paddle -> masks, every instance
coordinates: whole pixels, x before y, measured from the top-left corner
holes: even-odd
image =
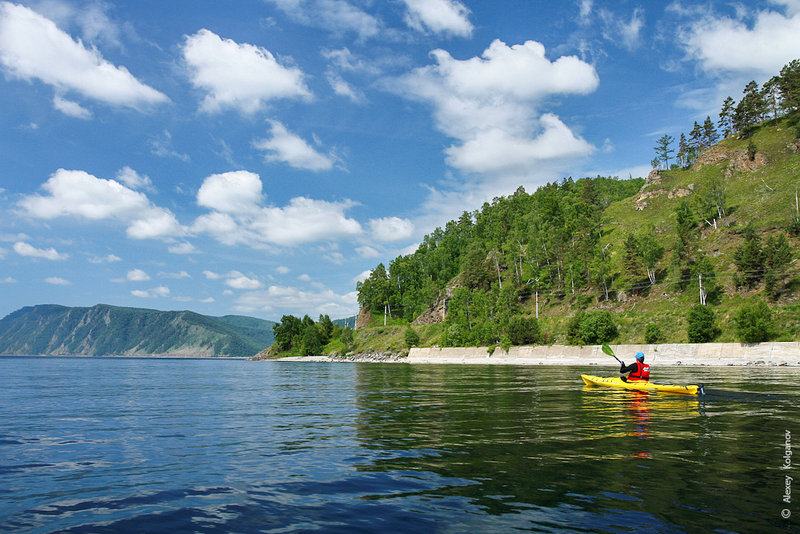
[[[601,348],[603,352],[615,358],[622,366],[623,362],[617,358],[610,346],[606,343],[603,343]]]

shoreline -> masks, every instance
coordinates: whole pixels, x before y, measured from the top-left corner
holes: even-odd
[[[613,358],[603,353],[599,345],[583,346],[550,345],[546,346],[533,346],[511,347],[507,353],[499,347],[490,355],[486,347],[411,348],[407,356],[385,353],[378,353],[340,356],[313,356],[284,358],[270,361],[327,362],[336,363],[360,362],[373,363],[444,364],[491,365],[549,365],[572,366],[608,366],[617,364]],[[755,344],[729,343],[687,344],[653,344],[610,345],[614,352],[621,361],[633,362],[635,352],[644,352],[647,363],[661,366],[687,366],[691,367],[722,366],[748,367],[755,366],[777,366],[800,367],[800,342],[770,342]]]

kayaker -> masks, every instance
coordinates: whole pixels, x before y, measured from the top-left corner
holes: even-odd
[[[638,351],[635,356],[637,358],[633,364],[626,366],[624,362],[621,362],[620,374],[624,374],[629,373],[627,377],[622,377],[622,380],[627,381],[644,381],[649,380],[650,374],[650,366],[644,363],[644,353]]]

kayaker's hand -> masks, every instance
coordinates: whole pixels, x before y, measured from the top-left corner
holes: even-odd
[[[624,361],[622,361],[621,364],[622,367],[625,367],[626,366]]]

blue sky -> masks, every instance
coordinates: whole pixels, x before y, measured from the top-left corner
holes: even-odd
[[[800,0],[734,2],[389,0],[144,0],[130,1],[38,0],[0,5],[0,317],[26,305],[51,303],[82,307],[100,303],[161,309],[188,309],[209,315],[245,314],[278,321],[283,314],[342,317],[357,313],[355,286],[375,265],[412,250],[425,234],[492,198],[569,176],[645,176],[657,138],[666,133],[675,136],[717,111],[726,95],[737,99],[748,80],[765,81],[800,54]]]

